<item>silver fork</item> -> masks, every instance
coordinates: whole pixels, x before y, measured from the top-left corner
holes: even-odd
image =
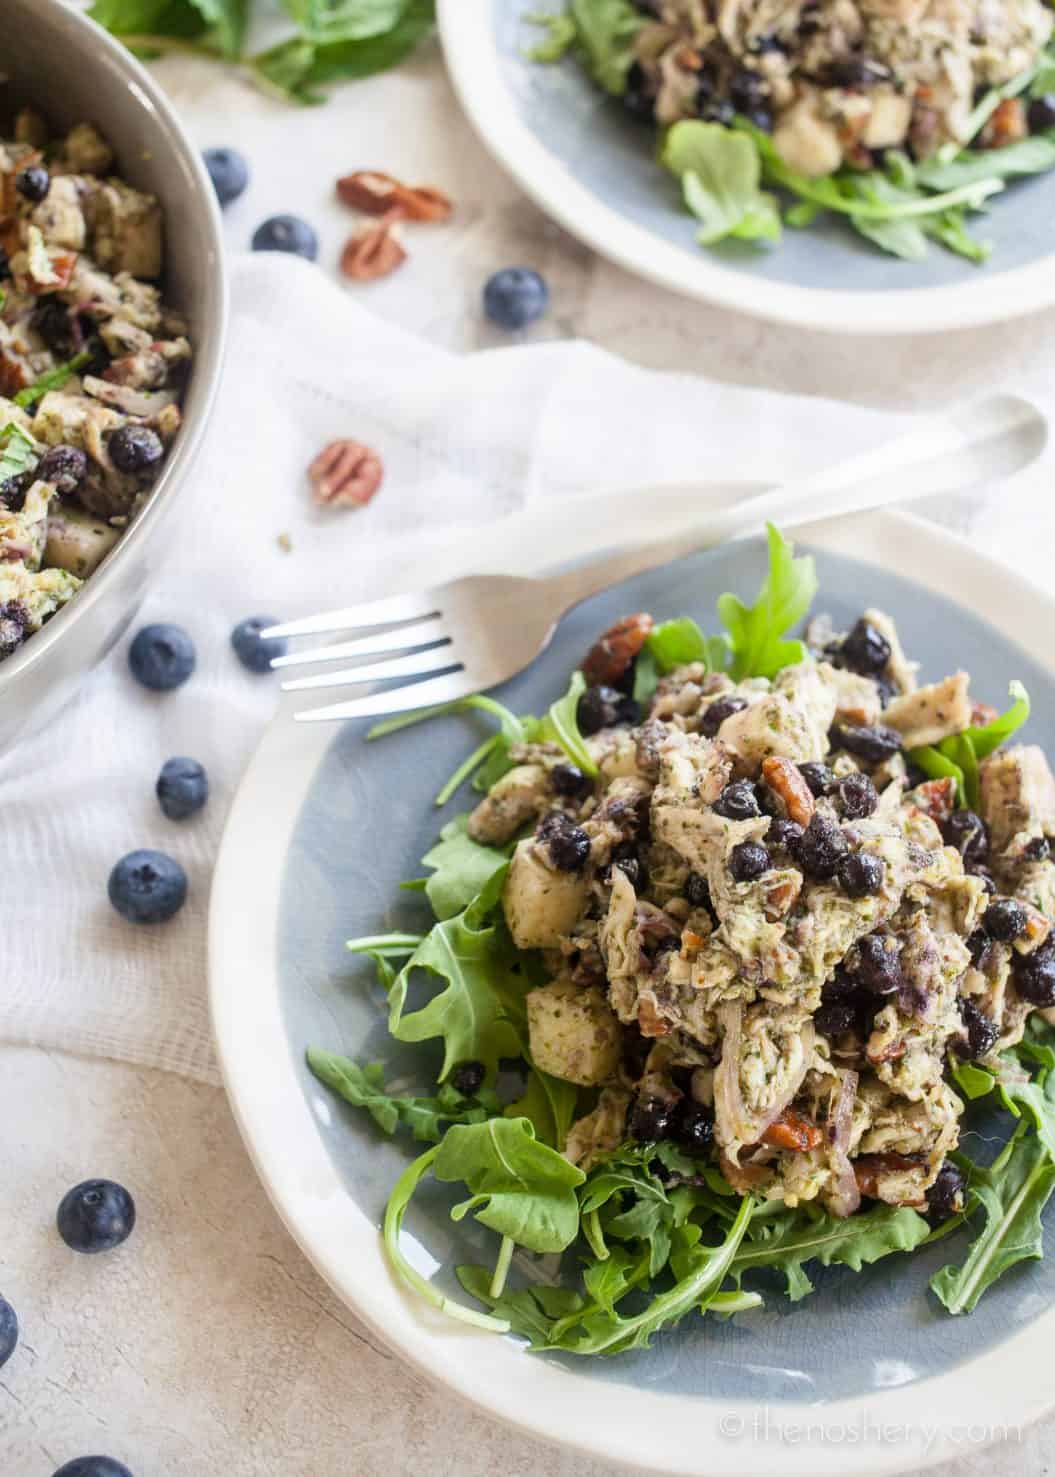
[[[1047,441],[1047,418],[1023,397],[1000,394],[956,411],[926,417],[909,433],[881,447],[748,498],[709,517],[702,526],[552,576],[471,575],[419,592],[389,597],[270,627],[263,636],[294,638],[364,632],[349,639],[295,651],[273,660],[274,668],[353,661],[360,664],[328,669],[282,683],[286,691],[313,691],[395,681],[395,685],[331,705],[296,712],[299,721],[323,721],[380,716],[445,703],[497,685],[518,673],[546,648],[561,618],[576,605],[624,580],[706,546],[754,533],[768,520],[787,527],[927,495],[960,491],[1012,475],[1037,457]]]

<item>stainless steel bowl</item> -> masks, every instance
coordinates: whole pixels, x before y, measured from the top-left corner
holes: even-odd
[[[0,56],[0,117],[29,102],[57,129],[87,118],[100,128],[116,151],[119,172],[133,184],[160,196],[165,224],[165,294],[189,319],[195,360],[184,404],[184,424],[149,499],[119,544],[74,599],[11,657],[0,664],[0,750],[52,716],[125,630],[165,554],[162,528],[175,511],[198,452],[220,376],[228,306],[219,212],[215,195],[200,158],[167,101],[144,68],[98,26],[59,0],[3,0],[3,43]]]

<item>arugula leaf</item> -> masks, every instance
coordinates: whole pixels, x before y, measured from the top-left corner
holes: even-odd
[[[908,757],[931,778],[952,777],[957,781],[958,804],[977,808],[979,801],[978,765],[1024,725],[1030,716],[1031,706],[1028,694],[1022,683],[1016,680],[1010,683],[1011,706],[1006,712],[984,725],[973,725],[961,734],[946,737],[936,746],[924,746],[909,751]]]
[[[531,1065],[523,1096],[505,1108],[505,1116],[526,1118],[532,1123],[537,1139],[562,1152],[576,1111],[578,1094],[574,1085],[544,1072]]]
[[[628,0],[570,0],[569,13],[575,25],[577,42],[589,71],[598,85],[611,94],[619,96],[625,92],[627,75],[634,59],[633,41],[645,22],[645,16]]]
[[[543,39],[527,51],[528,60],[541,63],[553,63],[559,61],[577,41],[578,33],[575,21],[569,13],[536,11],[525,14],[524,21],[542,28],[546,33]]]
[[[639,1240],[649,1245],[649,1276],[656,1277],[668,1260],[671,1247],[671,1235],[675,1221],[675,1207],[661,1181],[656,1178],[638,1153],[618,1154],[609,1156],[592,1170],[580,1196],[580,1203],[584,1216],[613,1205],[616,1213],[610,1214],[603,1224],[605,1233],[621,1240]]]
[[[17,392],[12,402],[22,409],[30,407],[50,391],[61,388],[91,360],[91,353],[87,350],[83,350],[63,364],[59,365],[42,375],[31,385]]]
[[[824,1265],[841,1264],[857,1271],[893,1252],[912,1250],[924,1240],[931,1230],[924,1218],[911,1209],[880,1204],[845,1219],[805,1208],[778,1212],[754,1224],[750,1240],[741,1245],[729,1269],[737,1283],[744,1274],[765,1266],[782,1272],[786,1281],[786,1294],[791,1301],[797,1301],[814,1289],[804,1269],[806,1262],[817,1261]]]
[[[509,864],[506,852],[475,842],[467,833],[467,815],[460,815],[445,825],[440,834],[440,839],[422,859],[423,865],[434,870],[424,888],[436,918],[445,920],[464,910],[483,889],[496,873]]]
[[[361,79],[396,66],[407,57],[432,30],[435,17],[434,0],[404,0],[398,17],[388,30],[355,37],[350,34],[351,27],[346,22],[344,39],[316,42],[301,35],[279,44],[252,58],[250,64],[259,79],[297,102],[313,105],[325,101],[321,86],[340,79]]]
[[[747,608],[734,594],[726,593],[718,598],[718,614],[729,632],[732,676],[738,681],[750,676],[774,677],[782,668],[805,660],[806,650],[802,641],[783,639],[785,633],[806,615],[818,586],[813,556],[793,557],[793,544],[785,539],[774,525],[768,523],[769,569],[756,604]]]
[[[12,421],[0,428],[0,484],[12,477],[18,476],[25,471],[35,450],[35,440],[19,425]]]
[[[953,190],[994,179],[1003,180],[1029,176],[1055,169],[1055,136],[1048,134],[1035,134],[999,149],[978,151],[965,150],[949,162],[936,161],[918,165],[917,176],[921,184],[935,190]]]
[[[962,1266],[947,1265],[934,1275],[929,1285],[948,1311],[954,1315],[972,1311],[982,1295],[1004,1272],[1020,1261],[1042,1256],[1043,1231],[1041,1213],[1055,1186],[1055,1163],[1044,1143],[1021,1123],[991,1167],[982,1167],[955,1155],[956,1162],[968,1171],[971,1200],[984,1210],[985,1225],[972,1243]]]
[[[508,1323],[510,1331],[526,1337],[532,1350],[541,1350],[548,1347],[551,1332],[556,1321],[573,1313],[582,1305],[582,1297],[572,1290],[546,1284],[536,1285],[516,1291],[505,1290],[501,1296],[494,1296],[490,1291],[491,1273],[481,1266],[460,1266],[455,1270],[462,1287],[472,1296],[491,1307],[493,1313]]]
[[[646,648],[653,656],[660,672],[664,674],[679,666],[699,661],[707,663],[708,647],[707,639],[695,621],[690,618],[684,617],[662,622],[653,629],[647,639]]]
[[[546,716],[538,726],[537,737],[540,741],[552,741],[557,743],[574,763],[587,775],[597,776],[598,768],[578,729],[577,710],[579,700],[586,690],[586,682],[581,670],[573,674],[567,693],[550,706]]]
[[[440,1036],[444,1042],[444,1060],[439,1080],[443,1081],[458,1062],[466,1060],[482,1061],[493,1075],[501,1058],[518,1056],[521,1049],[515,1021],[522,1016],[523,980],[511,971],[518,955],[500,919],[488,921],[498,904],[507,869],[503,865],[463,912],[436,924],[417,947],[394,980],[389,991],[389,1031],[399,1041],[416,1042]],[[427,971],[446,981],[446,986],[417,1011],[405,1013],[410,978],[418,969]]]
[[[749,136],[732,132],[720,125],[691,119],[675,123],[666,133],[660,156],[665,167],[680,178],[686,207],[703,223],[697,239],[705,246],[726,238],[779,240],[781,232],[779,212],[775,200],[760,190],[761,166],[758,151]]]
[[[313,1046],[307,1053],[308,1066],[317,1078],[348,1103],[366,1110],[384,1132],[391,1134],[400,1126],[408,1128],[416,1139],[423,1142],[439,1142],[446,1128],[452,1123],[477,1124],[503,1112],[494,1093],[484,1089],[472,1097],[467,1097],[446,1083],[436,1096],[417,1098],[390,1094],[385,1087],[382,1064],[377,1062],[360,1065],[349,1059]]]
[[[451,1126],[442,1141],[433,1165],[434,1176],[444,1182],[465,1182],[472,1196],[452,1209],[452,1218],[458,1221],[471,1211],[483,1224],[527,1249],[540,1253],[561,1251],[575,1239],[579,1229],[579,1204],[574,1190],[586,1177],[557,1151],[536,1140],[533,1125],[526,1119],[493,1118],[482,1124]]]

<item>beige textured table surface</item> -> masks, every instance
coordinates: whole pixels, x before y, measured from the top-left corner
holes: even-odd
[[[4,1138],[0,1286],[19,1311],[24,1332],[19,1352],[0,1374],[0,1477],[46,1477],[72,1456],[100,1450],[125,1460],[137,1477],[399,1477],[598,1476],[611,1468],[516,1436],[421,1381],[365,1337],[292,1245],[257,1183],[220,1090],[125,1066],[0,1045],[0,1117]],[[548,274],[555,306],[542,334],[578,334],[648,365],[892,406],[921,406],[1028,376],[1055,353],[1055,314],[1044,314],[1012,326],[912,342],[813,336],[681,301],[602,263],[547,223],[492,164],[464,125],[434,51],[398,74],[342,90],[325,109],[300,112],[269,100],[200,63],[169,61],[158,68],[198,143],[239,145],[253,163],[253,187],[227,216],[231,246],[244,246],[256,222],[274,211],[295,211],[315,221],[324,240],[320,270],[331,271],[348,224],[331,201],[333,178],[355,167],[377,168],[446,187],[457,203],[457,223],[434,234],[396,277],[366,290],[377,311],[446,345],[467,349],[494,341],[476,309],[480,285],[497,266],[528,261]],[[140,1213],[134,1238],[112,1256],[84,1259],[67,1251],[52,1229],[55,1206],[68,1185],[90,1175],[114,1176],[134,1190]],[[1007,1447],[969,1452],[942,1477],[1046,1473],[1055,1461],[1054,1419]]]

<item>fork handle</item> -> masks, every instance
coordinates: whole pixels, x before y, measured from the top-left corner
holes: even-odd
[[[948,493],[1012,475],[1037,457],[1047,441],[1047,421],[1041,411],[1026,398],[1013,395],[996,395],[961,409],[927,417],[904,436],[752,496],[715,513],[701,523],[656,542],[619,552],[555,577],[551,583],[565,610],[617,583],[704,548],[759,532],[768,520],[785,528],[939,493]]]

